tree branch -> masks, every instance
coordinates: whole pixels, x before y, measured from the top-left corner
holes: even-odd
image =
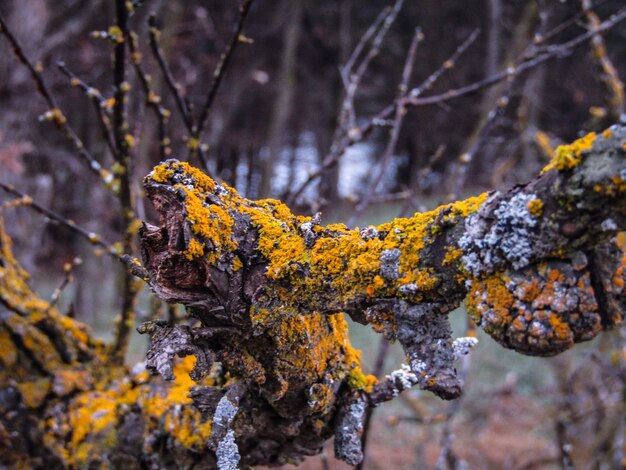
[[[0,360],[10,373],[0,376],[0,439],[10,444],[0,448],[0,463],[29,461],[59,466],[88,466],[107,461],[119,467],[130,461],[155,466],[206,464],[220,468],[278,465],[321,452],[324,443],[334,435],[337,455],[355,466],[362,457],[360,435],[366,408],[387,401],[416,384],[446,399],[459,397],[462,388],[453,363],[476,342],[475,338],[453,338],[446,314],[465,298],[469,315],[501,344],[526,354],[552,356],[621,322],[625,309],[626,259],[614,239],[626,226],[626,127],[615,126],[599,136],[591,134],[557,150],[553,161],[536,179],[503,193],[494,192],[375,227],[349,230],[342,224],[322,226],[318,217],[295,216],[277,200],[250,201],[187,164],[171,160],[156,167],[145,180],[145,190],[161,217],[160,227],[145,224],[141,232],[143,256],[153,290],[165,301],[185,304],[191,321],[173,326],[163,321],[146,322],[139,330],[152,338],[145,369],[160,373],[168,382],[106,362],[106,349],[71,318],[61,317],[28,289],[24,273],[10,253],[8,237],[0,229],[0,299],[9,311],[0,315]],[[408,362],[387,377],[376,378],[362,373],[359,352],[351,348],[342,312],[401,343]],[[45,425],[29,427],[30,435],[15,431],[45,415]],[[23,439],[33,439],[37,446],[25,445]],[[195,356],[195,362],[175,357]]]
[[[532,355],[554,355],[622,321],[623,265],[611,238],[626,227],[622,206],[626,191],[625,128],[615,127],[600,136],[591,134],[557,150],[554,160],[537,179],[504,193],[491,193],[378,226],[351,230],[340,224],[323,227],[318,218],[295,216],[277,200],[252,201],[241,198],[233,189],[215,182],[183,162],[169,161],[156,168],[145,180],[146,194],[161,215],[161,227],[145,226],[142,232],[144,262],[152,277],[152,287],[165,301],[183,303],[204,328],[231,328],[238,333],[221,342],[214,353],[238,358],[233,374],[248,383],[260,386],[277,412],[301,416],[310,404],[297,406],[290,392],[314,386],[322,376],[337,374],[336,366],[349,363],[351,353],[344,351],[332,365],[320,356],[322,375],[303,377],[304,364],[281,349],[301,337],[292,329],[285,331],[287,322],[325,323],[343,312],[402,344],[409,366],[375,385],[359,373],[350,372],[343,380],[352,386],[348,401],[338,398],[349,433],[361,431],[351,417],[368,401],[379,403],[416,384],[446,399],[458,397],[462,391],[453,363],[460,350],[465,351],[476,340],[453,340],[446,315],[467,296],[467,309],[474,320],[504,346]],[[354,438],[345,436],[337,441],[348,446],[337,453],[355,464],[359,458]],[[267,359],[267,337],[281,347],[273,352],[284,359],[277,363]],[[311,339],[320,333],[317,328],[306,333]],[[292,370],[283,361],[299,366]]]

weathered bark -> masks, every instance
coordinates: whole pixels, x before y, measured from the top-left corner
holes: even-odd
[[[467,297],[467,309],[476,322],[503,345],[526,354],[554,355],[621,322],[624,309],[625,258],[617,234],[626,228],[626,128],[615,127],[599,136],[589,135],[557,150],[554,160],[537,179],[504,193],[491,193],[374,227],[350,230],[341,224],[322,226],[318,218],[295,216],[278,200],[249,201],[186,164],[172,160],[159,165],[145,180],[146,193],[161,216],[160,227],[145,225],[141,233],[144,260],[153,290],[166,301],[185,304],[190,317],[189,324],[147,323],[141,329],[153,338],[145,368],[159,372],[167,381],[103,363],[103,346],[74,321],[60,316],[30,292],[3,236],[0,287],[6,312],[0,316],[0,408],[1,463],[84,467],[99,462],[138,467],[245,467],[258,464],[280,465],[320,451],[325,441],[335,435],[337,455],[352,464],[361,460],[359,432],[366,407],[388,400],[415,384],[444,398],[456,398],[462,393],[453,362],[476,342],[473,338],[452,339],[446,314]],[[343,313],[403,344],[408,364],[379,381],[362,373],[359,355],[350,345]]]

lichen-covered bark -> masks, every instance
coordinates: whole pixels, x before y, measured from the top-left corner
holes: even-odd
[[[215,466],[215,458],[205,450],[211,430],[210,421],[193,403],[189,395],[196,384],[189,375],[194,363],[193,357],[178,360],[173,368],[177,379],[169,383],[151,375],[140,365],[133,370],[107,364],[106,345],[101,341],[94,339],[86,326],[59,313],[30,289],[27,283],[28,277],[11,253],[11,244],[0,221],[0,465],[4,468],[93,468],[102,465],[106,468],[211,468]],[[221,374],[215,373],[202,381],[200,385],[229,386]]]
[[[183,303],[199,322],[198,331],[230,328],[230,335],[212,335],[213,341],[191,339],[184,349],[196,347],[225,363],[237,381],[247,385],[246,396],[254,396],[283,418],[302,419],[298,436],[309,434],[308,420],[337,414],[340,423],[353,423],[348,410],[359,410],[359,402],[387,400],[400,388],[416,384],[445,398],[455,398],[462,392],[454,369],[455,349],[446,315],[466,297],[470,316],[500,343],[525,354],[554,355],[622,321],[623,259],[613,239],[624,226],[624,192],[626,188],[625,129],[616,127],[597,137],[594,133],[558,150],[553,161],[537,179],[504,193],[487,194],[378,226],[351,230],[341,224],[322,226],[318,217],[295,216],[278,200],[249,201],[186,164],[172,160],[159,165],[145,180],[146,193],[162,217],[160,227],[145,226],[143,233],[144,259],[154,290],[167,301]],[[362,375],[349,349],[327,349],[323,339],[332,337],[332,344],[348,344],[344,327],[327,330],[323,323],[343,313],[401,343],[407,355],[408,369],[377,385]],[[340,455],[349,460],[359,460],[354,438],[359,426],[340,424],[336,431]],[[245,431],[234,427],[235,435],[245,436]],[[343,436],[341,429],[351,429],[352,436]],[[322,396],[311,394],[313,390],[324,390]]]
[[[158,166],[145,179],[145,191],[162,218],[158,227],[146,224],[141,232],[144,262],[152,289],[166,301],[185,304],[190,318],[186,324],[146,323],[139,330],[152,338],[146,364],[133,371],[103,363],[103,346],[75,321],[62,317],[28,290],[23,273],[8,250],[8,239],[3,234],[1,297],[6,311],[0,318],[0,405],[4,414],[0,421],[1,463],[57,464],[81,468],[100,462],[116,466],[236,468],[259,464],[280,465],[320,451],[326,440],[335,435],[337,455],[353,465],[361,459],[359,435],[365,408],[383,402],[415,384],[448,400],[462,393],[453,362],[476,342],[474,338],[452,339],[446,314],[466,299],[467,311],[478,324],[504,346],[532,355],[554,355],[621,322],[624,310],[624,241],[619,232],[626,229],[626,128],[615,127],[598,136],[592,134],[557,150],[554,160],[537,179],[504,193],[491,193],[378,226],[351,230],[341,224],[322,226],[320,218],[295,216],[278,200],[249,201],[185,163],[171,160]],[[408,363],[384,379],[366,376],[361,369],[359,353],[350,346],[345,314],[402,344]],[[159,373],[164,379],[148,375],[145,369]]]

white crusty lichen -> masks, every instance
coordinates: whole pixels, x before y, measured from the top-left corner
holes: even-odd
[[[459,246],[464,253],[462,258],[466,269],[475,276],[494,271],[498,265],[508,263],[515,269],[520,269],[530,264],[533,253],[533,245],[530,237],[539,220],[531,212],[528,204],[537,199],[534,194],[518,193],[509,200],[502,200],[493,213],[495,221],[485,233],[486,224],[479,212],[471,215],[466,219],[464,235],[459,239]]]
[[[214,414],[213,421],[214,425],[220,425],[225,427],[229,427],[233,420],[238,410],[238,407],[232,403],[227,395],[224,395],[219,401]]]
[[[400,369],[396,370],[392,372],[388,375],[386,377],[387,380],[394,384],[393,396],[397,396],[403,391],[411,388],[419,382],[419,379],[415,372],[412,371],[410,366],[406,364],[402,364]]]
[[[474,337],[459,337],[454,340],[452,345],[453,349],[453,353],[455,358],[455,360],[469,353],[471,348],[475,346],[478,342],[478,339]]]
[[[240,459],[240,454],[235,439],[234,431],[230,427],[232,422],[238,410],[238,406],[230,401],[228,395],[224,395],[219,401],[214,414],[211,438],[215,439],[214,434],[217,434],[217,447],[216,451],[217,463],[218,470],[236,470]]]
[[[222,440],[218,444],[216,453],[217,461],[217,468],[220,470],[237,470],[240,457],[237,445],[235,439],[234,431],[231,428],[226,434]]]

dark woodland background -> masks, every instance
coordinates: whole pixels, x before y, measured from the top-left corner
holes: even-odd
[[[588,41],[537,67],[480,92],[454,100],[408,110],[391,161],[380,163],[389,135],[389,126],[380,126],[364,141],[355,145],[292,202],[295,210],[308,215],[322,210],[324,222],[354,220],[358,226],[379,222],[483,190],[503,188],[531,178],[548,162],[549,148],[574,139],[582,132],[597,131],[619,120],[624,104],[616,105],[606,87],[596,51]],[[444,403],[417,391],[381,408],[374,417],[366,468],[573,468],[620,468],[624,465],[626,424],[625,351],[620,332],[603,335],[590,345],[549,360],[527,359],[504,351],[485,336],[468,363],[466,396],[457,404]],[[345,91],[338,68],[348,60],[359,39],[389,2],[382,0],[256,0],[243,30],[248,40],[237,48],[210,113],[204,141],[210,172],[250,198],[273,197],[288,200],[330,152]],[[539,37],[551,34],[549,44],[561,44],[586,32],[588,21],[579,1],[422,1],[406,1],[364,76],[355,98],[357,125],[370,118],[394,100],[415,27],[421,27],[424,38],[416,52],[412,86],[416,86],[438,69],[477,28],[481,34],[427,93],[432,95],[485,79],[515,64]],[[0,41],[0,180],[11,183],[55,211],[113,242],[120,237],[119,204],[85,167],[64,138],[51,124],[37,119],[47,109],[24,68],[15,59],[6,41]],[[114,4],[107,0],[1,0],[0,10],[32,61],[40,64],[63,112],[97,160],[107,167],[113,163],[89,99],[56,68],[56,61],[64,61],[76,75],[108,97],[112,95],[111,46],[89,33],[107,30],[114,20]],[[215,67],[237,20],[237,1],[179,1],[147,0],[132,18],[131,26],[138,34],[144,62],[165,107],[173,111],[168,127],[174,157],[186,159],[188,134],[147,44],[148,14],[154,12],[161,33],[160,42],[182,95],[199,111]],[[64,290],[60,304],[105,337],[110,337],[121,267],[63,228],[22,208],[4,212],[20,258],[40,291],[49,294],[64,280],[63,265],[78,256],[84,260],[74,271],[74,281]],[[143,94],[131,91],[129,103],[136,170],[134,181],[139,193],[141,179],[160,159],[156,119],[145,110]],[[619,77],[626,80],[626,22],[621,22],[603,36],[607,54]],[[355,341],[372,367],[377,353],[377,336],[354,326]],[[602,21],[624,6],[622,0],[594,1],[593,10]],[[329,458],[309,459],[304,468],[344,468]],[[387,354],[385,370],[397,368],[403,357],[394,348]],[[441,462],[439,450],[446,439],[453,439],[449,462]],[[143,359],[145,344],[135,340],[129,362]],[[138,217],[150,221],[154,214],[138,199]],[[150,315],[151,299],[143,292],[140,314]],[[462,335],[466,320],[458,313],[456,327]],[[351,217],[367,194],[367,206]],[[140,87],[130,71],[131,90]]]

